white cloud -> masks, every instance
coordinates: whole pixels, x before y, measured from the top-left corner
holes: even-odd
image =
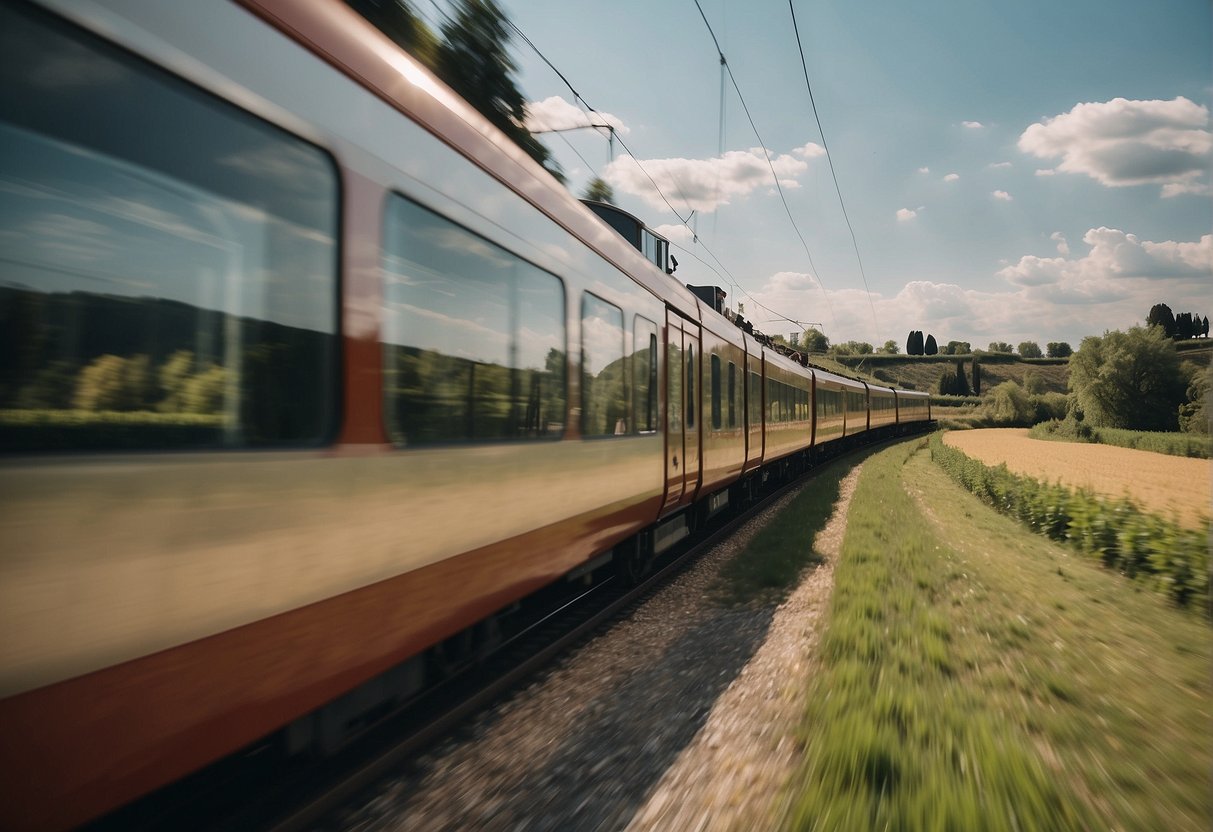
[[[595,125],[609,125],[622,135],[628,135],[631,131],[619,118],[609,113],[601,112],[587,113],[575,105],[558,96],[552,96],[541,101],[527,103],[524,124],[531,132],[543,132]]]
[[[642,160],[643,170],[631,156],[623,155],[602,169],[601,177],[619,191],[643,198],[653,207],[665,209],[665,203],[653,183],[675,204],[687,205],[702,213],[711,212],[737,198],[745,197],[757,189],[772,187],[772,167],[784,189],[799,188],[798,177],[810,168],[806,160],[824,155],[824,150],[812,142],[785,154],[772,155],[769,165],[762,148],[727,152],[722,156],[709,159],[687,159],[681,158]]]
[[[917,212],[914,210],[906,208],[897,209],[896,217],[899,222],[905,222],[913,219],[917,216]]]
[[[1019,150],[1043,158],[1062,157],[1057,171],[1084,174],[1109,187],[1155,184],[1162,186],[1165,196],[1199,192],[1208,186],[1201,181],[1213,160],[1213,133],[1209,129],[1209,110],[1181,96],[1171,100],[1130,100],[1119,98],[1100,103],[1080,103],[1069,111],[1030,125],[1018,139]]]
[[[975,121],[963,121],[962,123],[965,128],[970,129],[980,129],[984,126],[982,123]]]
[[[1063,257],[1070,255],[1070,250],[1068,242],[1062,232],[1058,231],[1050,234],[1050,239],[1057,243],[1057,250]]]
[[[1147,242],[1121,231],[1103,228],[1088,231],[1083,240],[1090,249],[1085,256],[1025,257],[996,273],[1007,281],[1003,288],[987,290],[950,282],[911,280],[897,292],[868,294],[861,288],[831,288],[828,307],[819,283],[806,273],[782,272],[771,276],[753,295],[756,300],[797,321],[820,321],[832,343],[855,339],[879,344],[891,338],[903,344],[906,332],[917,328],[933,334],[937,341],[962,340],[984,348],[990,341],[1067,341],[1076,348],[1084,336],[1141,323],[1150,307],[1165,295],[1172,308],[1200,308],[1207,303],[1210,274],[1213,269],[1213,234],[1192,242]],[[763,331],[788,334],[794,327],[786,322],[768,321],[771,316],[746,301],[747,314]],[[1057,232],[1050,238],[1060,246],[1064,236]],[[872,319],[873,306],[880,329],[875,331]],[[1168,280],[1164,292],[1158,284],[1161,279]],[[837,285],[845,281],[837,276],[832,282]]]
[[[993,163],[988,166],[993,169],[1003,169],[1012,167],[1012,163],[1008,161],[1003,161],[1005,162]]]
[[[680,224],[668,224],[656,226],[653,230],[657,233],[673,243],[686,244],[691,243],[694,237],[693,232],[686,225]]]
[[[929,167],[924,166],[917,168],[917,172],[921,174],[928,174],[930,171]]]
[[[1003,190],[994,190],[991,194],[995,199],[1003,201],[1013,201],[1013,197],[1007,192]]]
[[[955,173],[949,173],[943,177],[943,181],[948,182],[954,182],[960,179],[959,174]]]
[[[1042,177],[1047,177],[1056,175],[1056,170],[1052,169],[1037,169],[1035,172],[1035,176]]]

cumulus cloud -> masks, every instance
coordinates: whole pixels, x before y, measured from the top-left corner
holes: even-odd
[[[970,129],[980,129],[984,126],[982,123],[975,121],[963,121],[962,123],[965,128]]]
[[[1006,281],[1001,288],[978,289],[965,280],[956,282],[912,279],[899,289],[869,294],[861,288],[842,288],[847,279],[836,274],[827,294],[810,274],[788,271],[776,273],[751,294],[757,301],[796,321],[820,321],[832,343],[856,339],[879,345],[890,338],[901,342],[909,330],[918,329],[933,333],[938,341],[961,340],[983,347],[991,341],[1068,341],[1076,348],[1084,336],[1141,324],[1148,309],[1164,295],[1173,308],[1198,308],[1207,303],[1210,275],[1213,270],[1213,234],[1194,241],[1149,242],[1115,229],[1102,228],[1089,230],[1083,239],[1088,253],[1072,257],[1060,231],[1050,235],[1060,257],[1027,256],[995,273]],[[746,308],[761,330],[788,334],[796,327],[770,318],[747,301]],[[873,330],[872,309],[874,308],[880,332]]]
[[[1130,100],[1119,98],[1100,103],[1080,103],[1069,111],[1030,125],[1018,139],[1019,150],[1043,158],[1062,158],[1056,170],[1086,175],[1109,187],[1155,184],[1161,186],[1163,196],[1207,192],[1208,186],[1202,180],[1213,159],[1213,133],[1208,129],[1210,118],[1208,109],[1181,96],[1171,100]]]
[[[609,113],[601,112],[587,113],[580,108],[559,96],[552,96],[538,102],[530,102],[525,105],[526,114],[523,125],[532,132],[545,132],[598,125],[609,125],[622,135],[628,135],[631,131],[619,118]]]
[[[1063,256],[1068,256],[1070,253],[1068,242],[1062,232],[1058,231],[1050,234],[1050,239],[1057,243],[1057,252]]]
[[[657,226],[652,230],[673,243],[688,244],[693,241],[694,235],[690,228],[682,224],[667,224]]]
[[[914,219],[917,215],[917,211],[907,208],[902,208],[897,210],[896,217],[899,222],[905,222]]]
[[[959,174],[955,173],[949,173],[943,177],[943,181],[948,182],[954,182],[960,179]]]
[[[930,171],[929,167],[924,166],[917,168],[917,172],[921,174],[928,174]]]
[[[1012,163],[1008,161],[1003,161],[1005,162],[993,163],[988,166],[993,169],[1003,169],[1012,167]]]
[[[1037,169],[1035,172],[1035,176],[1041,177],[1045,177],[1054,176],[1057,172],[1053,169]]]
[[[1013,197],[1007,192],[1003,190],[994,190],[991,194],[995,199],[1003,201],[1013,201]]]
[[[657,188],[670,200],[679,202],[703,213],[711,212],[737,198],[745,197],[755,190],[772,186],[772,167],[781,186],[786,189],[800,187],[797,178],[809,169],[809,160],[826,154],[821,146],[810,142],[785,154],[772,155],[769,165],[762,148],[727,152],[722,156],[709,159],[688,159],[680,158],[643,160],[639,165],[631,156],[623,155],[603,169],[601,177],[619,191],[640,197],[656,208],[665,208],[665,203]]]

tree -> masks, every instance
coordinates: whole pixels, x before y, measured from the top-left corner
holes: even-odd
[[[1039,358],[1043,355],[1038,343],[1031,341],[1026,341],[1019,344],[1017,350],[1020,356],[1024,358]]]
[[[1178,416],[1180,428],[1184,432],[1209,435],[1211,427],[1210,420],[1213,415],[1213,401],[1211,401],[1211,389],[1213,389],[1213,364],[1208,367],[1196,369],[1191,373],[1187,390],[1187,402],[1180,406]]]
[[[1208,338],[1210,329],[1210,324],[1208,316],[1203,317],[1202,330],[1202,336]]]
[[[803,334],[801,341],[803,348],[807,351],[813,353],[825,353],[830,347],[829,340],[821,331],[814,327],[810,327]]]
[[[938,349],[936,341],[932,334],[927,334],[926,341],[924,347],[924,354],[929,355],[934,355],[938,353]]]
[[[437,62],[438,41],[434,33],[416,13],[406,0],[345,0],[349,5],[403,49],[411,54],[431,70],[435,70]]]
[[[964,367],[964,361],[959,359],[956,362],[956,395],[965,396],[971,395],[971,391]]]
[[[1013,349],[1010,344],[1003,342],[991,342],[988,347],[988,352],[995,353],[1012,353]]]
[[[954,355],[967,355],[972,353],[972,349],[970,343],[953,340],[947,343],[947,345],[940,350],[941,354]]]
[[[1163,303],[1158,303],[1151,307],[1146,319],[1147,326],[1158,326],[1162,327],[1168,337],[1172,337],[1175,333],[1175,317],[1170,307]]]
[[[1023,387],[1026,392],[1031,395],[1042,394],[1045,390],[1045,383],[1043,377],[1037,372],[1033,370],[1029,370],[1024,374],[1023,383]]]
[[[836,355],[868,355],[874,352],[872,345],[866,342],[850,341],[834,345],[829,349]]]
[[[899,353],[899,349],[897,343],[892,339],[886,341],[879,351],[880,352],[886,354],[895,355]]]
[[[1049,342],[1046,348],[1048,357],[1053,358],[1062,358],[1069,357],[1073,352],[1071,346],[1066,342]]]
[[[523,126],[526,102],[512,77],[517,68],[507,49],[509,40],[506,17],[494,0],[458,0],[453,15],[442,28],[443,40],[437,51],[437,72],[448,85],[551,173],[563,182],[563,177],[549,150]]]
[[[614,195],[613,188],[601,178],[596,176],[587,185],[586,189],[583,194],[583,198],[588,200],[614,204]]]
[[[1134,327],[1127,332],[1115,331],[1085,338],[1070,360],[1070,386],[1088,421],[1097,426],[1117,427],[1144,430],[1174,430],[1177,426],[1178,407],[1185,399],[1186,382],[1182,375],[1176,350],[1161,325]]]
[[[1031,423],[1034,412],[1029,396],[1013,380],[1008,380],[994,387],[990,392],[992,417],[997,423],[1015,425],[1027,425]]]
[[[980,395],[981,389],[980,367],[979,358],[974,356],[972,360],[972,391],[974,395]]]
[[[144,409],[152,387],[148,356],[136,355],[128,359],[113,355],[104,355],[99,357],[81,372],[77,380],[73,403],[75,409],[95,411],[130,411]]]
[[[911,330],[908,336],[906,344],[906,355],[915,355],[920,354],[917,349],[916,344],[916,331]]]

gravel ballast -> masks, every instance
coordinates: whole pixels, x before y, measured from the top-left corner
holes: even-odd
[[[719,570],[794,494],[786,495],[626,617],[491,710],[363,799],[320,825],[324,829],[634,830],[765,828],[798,756],[794,739],[843,530],[846,510],[859,468],[844,478],[834,516],[817,538],[816,548],[826,562],[807,572],[784,604],[723,608],[710,591]]]

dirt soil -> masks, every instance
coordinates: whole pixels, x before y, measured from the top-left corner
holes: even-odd
[[[1027,429],[979,429],[968,431],[952,431],[945,435],[944,442],[989,465],[1005,463],[1011,471],[1049,482],[1059,482],[1072,487],[1081,487],[1115,498],[1127,496],[1142,509],[1169,518],[1176,518],[1185,528],[1206,529],[1213,510],[1213,467],[1209,460],[1186,458],[1106,445],[1061,442],[1029,438]]]

